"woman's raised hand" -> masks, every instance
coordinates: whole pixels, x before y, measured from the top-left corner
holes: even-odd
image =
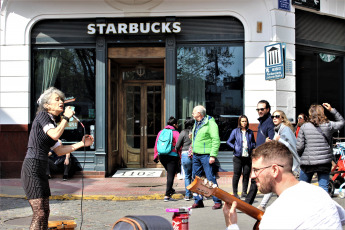
[[[67,118],[71,118],[75,113],[70,106],[67,106],[65,109],[64,116],[69,117]]]
[[[331,105],[328,103],[323,103],[322,106],[324,107],[329,111],[333,110],[332,109]]]

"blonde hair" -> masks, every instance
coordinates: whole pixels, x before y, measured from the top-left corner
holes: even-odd
[[[277,110],[273,112],[272,115],[274,115],[274,113],[278,112],[282,119],[282,123],[286,126],[288,126],[293,132],[294,130],[294,129],[292,125],[288,119],[285,113],[281,110]]]
[[[310,122],[315,125],[313,126],[318,126],[323,123],[328,123],[329,121],[325,114],[324,115],[324,110],[323,106],[319,105],[311,105],[309,109],[309,122]]]

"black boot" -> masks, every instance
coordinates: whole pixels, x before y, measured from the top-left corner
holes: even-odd
[[[241,198],[239,197],[237,191],[236,193],[235,191],[233,196],[239,199]]]
[[[247,193],[246,192],[242,192],[241,198],[246,198],[247,197]]]

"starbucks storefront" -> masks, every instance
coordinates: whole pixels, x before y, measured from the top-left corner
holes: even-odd
[[[76,114],[86,127],[86,133],[90,133],[90,129],[94,130],[95,144],[85,151],[78,151],[74,153],[80,162],[86,162],[84,171],[91,171],[109,176],[121,167],[137,168],[158,167],[153,161],[153,149],[157,133],[163,128],[168,117],[175,116],[179,119],[181,130],[184,119],[191,116],[192,110],[195,105],[201,104],[206,106],[208,114],[215,117],[220,129],[221,142],[220,153],[230,151],[225,143],[232,129],[237,128],[237,117],[244,112],[243,98],[244,76],[244,29],[239,19],[228,17],[195,17],[127,18],[42,20],[33,27],[31,35],[32,51],[31,108],[31,120],[36,111],[35,102],[43,90],[52,85],[64,91],[67,97],[75,97],[75,101],[68,105],[74,106]],[[81,139],[84,129],[73,119],[60,139],[67,143],[72,143]]]

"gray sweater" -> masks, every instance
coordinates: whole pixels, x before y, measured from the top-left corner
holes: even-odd
[[[316,128],[311,122],[307,122],[302,125],[298,134],[297,143],[297,153],[301,156],[300,161],[300,165],[316,165],[330,163],[332,160],[332,147],[327,142],[325,138]],[[333,133],[343,128],[345,122],[344,119],[336,109],[332,108],[331,114],[334,115],[335,121],[330,121],[327,123],[323,123],[319,125],[323,133],[327,136],[328,140],[331,140]]]
[[[175,147],[177,151],[182,147],[182,150],[180,151],[188,151],[191,144],[191,139],[189,137],[189,131],[192,131],[188,129],[186,129],[182,131],[181,132],[178,139]]]

